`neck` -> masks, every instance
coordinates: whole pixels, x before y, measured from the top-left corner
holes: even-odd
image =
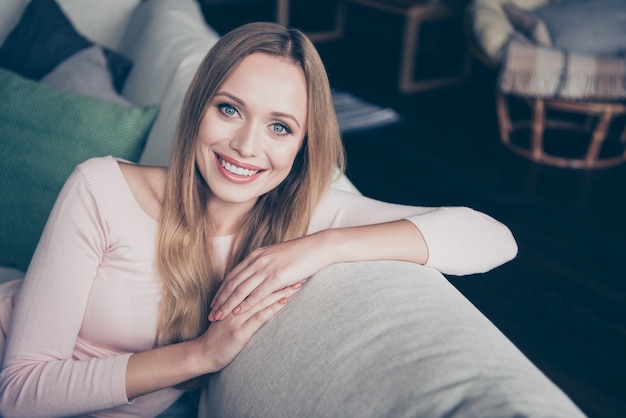
[[[240,225],[243,219],[250,211],[254,205],[255,202],[247,203],[231,203],[210,199],[208,203],[208,213],[214,227],[214,236],[226,236],[236,234],[239,230]]]

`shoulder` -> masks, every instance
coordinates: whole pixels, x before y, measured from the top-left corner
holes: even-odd
[[[116,161],[113,157],[107,156],[105,157],[97,157],[91,158],[77,165],[65,182],[65,188],[79,187],[83,188],[90,193],[94,193],[98,195],[109,192],[108,190],[115,187],[112,181],[115,177],[121,175]]]
[[[154,219],[158,219],[164,194],[167,170],[165,167],[145,166],[122,161],[117,161],[119,167],[133,195],[141,207]]]
[[[313,212],[309,227],[309,233],[339,225],[343,225],[347,218],[352,218],[351,214],[355,211],[362,212],[364,206],[368,199],[361,195],[354,193],[329,188],[321,198]]]
[[[348,191],[329,188],[321,198],[316,208],[316,212],[324,212],[331,211],[329,212],[341,211],[353,207],[364,208],[371,202],[376,202],[375,200],[358,193]]]

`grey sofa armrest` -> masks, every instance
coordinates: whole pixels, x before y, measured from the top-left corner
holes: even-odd
[[[585,415],[544,375],[484,316],[438,272],[414,264],[397,262],[341,263],[319,272],[276,318],[266,324],[233,362],[221,372],[210,377],[201,398],[199,416],[242,417],[501,417],[525,416],[576,417]]]

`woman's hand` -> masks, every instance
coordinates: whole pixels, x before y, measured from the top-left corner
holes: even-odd
[[[252,252],[226,276],[211,304],[210,321],[219,320],[228,316],[230,312],[237,314],[245,312],[272,293],[288,287],[299,287],[309,277],[331,264],[341,262],[376,260],[396,260],[413,262],[423,264],[428,260],[428,247],[419,229],[412,223],[406,220],[399,220],[385,223],[353,227],[335,228],[324,230],[292,240],[261,248]]]
[[[176,385],[202,375],[219,371],[231,362],[248,343],[256,332],[285,306],[287,299],[296,293],[297,289],[289,287],[271,294],[247,312],[240,315],[231,315],[222,321],[211,323],[206,332],[196,339],[166,346],[131,355],[126,368],[126,387],[128,399],[133,399],[139,396]]]
[[[251,253],[227,275],[213,300],[209,320],[218,321],[228,316],[230,312],[237,314],[246,312],[272,293],[290,287],[296,289],[300,287],[306,279],[329,264],[328,258],[325,254],[328,250],[321,234],[313,234],[296,239],[257,249]]]
[[[210,363],[209,370],[213,372],[219,371],[230,363],[248,343],[256,332],[267,322],[277,314],[287,302],[288,298],[292,296],[297,292],[298,288],[287,287],[264,298],[257,304],[239,315],[231,315],[221,321],[212,322],[206,332],[199,338],[203,346],[202,351],[206,360]]]

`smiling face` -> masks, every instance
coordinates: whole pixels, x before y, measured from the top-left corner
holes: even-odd
[[[301,67],[285,59],[262,53],[253,53],[245,58],[224,82],[210,102],[200,123],[196,146],[196,163],[212,194],[208,204],[214,212],[226,209],[233,215],[238,216],[250,210],[258,198],[278,186],[288,175],[305,136],[307,123],[307,85],[305,76]]]

